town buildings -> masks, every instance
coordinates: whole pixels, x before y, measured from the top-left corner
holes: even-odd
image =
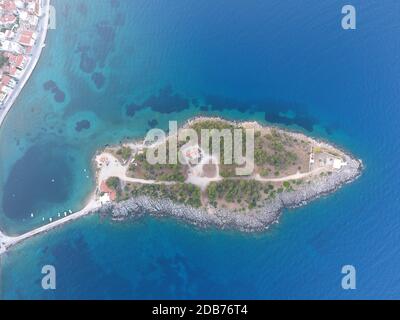
[[[38,39],[38,35],[39,21],[42,15],[41,0],[0,0],[0,113],[16,88],[24,72],[32,58],[33,49]]]

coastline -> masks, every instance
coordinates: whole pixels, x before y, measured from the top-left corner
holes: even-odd
[[[11,247],[16,245],[28,239],[47,232],[62,226],[66,223],[73,221],[85,216],[95,213],[100,208],[95,198],[95,194],[92,194],[86,206],[81,210],[77,212],[71,214],[47,224],[40,227],[36,228],[21,235],[17,236],[8,236],[0,231],[0,256],[4,253]]]
[[[32,54],[32,58],[20,81],[19,82],[4,106],[2,111],[0,115],[0,129],[3,124],[7,116],[21,92],[24,87],[30,78],[33,72],[36,67],[41,56],[42,51],[45,46],[49,23],[50,13],[50,0],[42,0],[44,11],[44,16],[40,18],[41,20],[41,26],[39,29],[40,37],[37,44],[34,49],[34,51]]]
[[[400,97],[397,89],[400,61],[396,56],[400,11],[393,10],[394,1],[345,3],[313,2],[307,4],[275,0],[250,3],[239,2],[177,3],[130,1],[53,1],[49,4],[57,10],[57,29],[49,28],[42,56],[0,129],[3,188],[0,229],[6,236],[17,236],[56,219],[58,211],[79,211],[85,206],[96,186],[93,155],[102,148],[140,139],[152,128],[160,128],[168,134],[169,120],[176,120],[179,128],[193,116],[219,116],[227,120],[249,121],[302,133],[340,148],[363,162],[362,175],[354,181],[299,207],[284,209],[267,230],[242,232],[231,226],[221,229],[210,224],[201,226],[171,215],[133,215],[119,221],[95,212],[18,243],[0,256],[0,300],[125,300],[180,299],[319,300],[394,299],[400,290],[396,275],[400,267],[398,240],[400,196],[396,181],[400,180],[399,147],[396,135],[400,113],[396,103]],[[359,30],[342,30],[340,23],[344,4],[354,4]],[[42,268],[49,265],[56,268],[56,290],[42,290]],[[53,93],[43,89],[44,83],[52,79],[65,94],[65,102],[57,102]],[[342,280],[353,271],[355,267],[356,290],[342,290]],[[97,66],[93,73],[85,73],[90,69],[95,59]]]
[[[0,115],[0,130],[15,102],[30,78],[37,65],[42,54],[42,51],[45,46],[49,24],[50,14],[50,0],[42,0],[41,4],[44,11],[44,15],[41,18],[39,30],[40,37],[37,43],[34,48],[34,52],[32,54],[32,58],[27,67],[22,77],[13,91],[11,95],[4,106],[2,111]],[[6,247],[16,239],[12,237],[7,236],[0,231],[0,255],[6,251]]]
[[[214,227],[222,230],[237,230],[243,232],[261,232],[266,230],[272,225],[279,222],[283,210],[305,206],[310,202],[317,199],[330,194],[360,177],[363,167],[362,161],[358,160],[349,155],[347,159],[349,165],[346,169],[330,176],[320,177],[311,184],[306,186],[300,190],[289,192],[284,192],[280,194],[272,201],[265,202],[261,208],[254,209],[246,214],[227,210],[219,209],[211,213],[202,207],[198,209],[173,202],[167,199],[158,199],[142,196],[136,198],[132,198],[119,203],[113,203],[100,209],[100,213],[106,216],[109,214],[114,221],[124,221],[130,219],[137,219],[147,215],[158,217],[170,216],[195,226],[202,228]]]
[[[311,201],[334,192],[345,185],[357,179],[361,174],[364,167],[362,161],[347,152],[342,151],[348,164],[332,175],[320,176],[302,188],[291,192],[285,191],[277,195],[275,199],[266,201],[259,207],[243,213],[222,209],[207,210],[208,208],[196,208],[174,202],[168,199],[156,199],[145,196],[140,196],[123,201],[104,204],[97,198],[98,188],[92,193],[86,206],[80,211],[66,215],[62,218],[18,236],[14,237],[7,236],[0,231],[0,256],[10,248],[30,238],[57,228],[64,224],[90,214],[98,213],[105,216],[110,216],[113,221],[124,221],[128,219],[136,219],[146,215],[158,217],[170,216],[201,228],[214,227],[221,229],[231,229],[246,232],[261,232],[267,230],[272,224],[277,223],[284,209],[300,207],[306,205]],[[194,117],[186,121],[182,128],[189,126],[196,121],[217,119],[232,123],[243,125],[249,124],[262,127],[258,122],[243,121],[237,122],[215,117]],[[301,133],[291,133],[302,136],[332,148],[332,144],[309,137]],[[97,170],[96,175],[97,186],[100,181],[100,176]],[[94,158],[102,153],[97,151]],[[290,132],[289,130],[278,129],[283,131]]]
[[[277,196],[274,200],[265,201],[261,207],[251,210],[245,214],[225,209],[215,209],[211,211],[206,208],[195,208],[174,202],[168,199],[157,199],[145,196],[140,196],[117,203],[111,203],[101,208],[100,213],[104,215],[111,215],[112,220],[119,221],[139,218],[147,214],[156,217],[170,216],[184,221],[190,224],[204,228],[211,227],[222,229],[231,229],[246,232],[260,232],[268,229],[272,224],[277,223],[284,209],[289,209],[303,206],[314,200],[332,193],[360,177],[364,168],[363,162],[347,151],[327,141],[305,135],[304,133],[271,125],[263,125],[256,121],[234,121],[220,117],[197,116],[187,120],[181,128],[187,128],[200,121],[209,120],[223,121],[229,124],[244,126],[248,125],[260,128],[273,128],[280,131],[285,132],[300,138],[316,142],[322,146],[338,150],[344,155],[348,165],[337,172],[327,176],[320,176],[309,185],[305,185],[301,189],[289,192],[285,191]]]
[[[207,120],[211,119],[224,122],[235,125],[251,124],[255,124],[261,127],[267,127],[295,135],[299,135],[315,141],[321,144],[338,150],[344,154],[348,155],[355,160],[357,158],[349,151],[341,146],[338,145],[333,142],[327,140],[323,138],[306,135],[305,133],[300,130],[296,130],[295,128],[288,128],[271,123],[261,123],[257,120],[242,120],[244,121],[236,120],[231,120],[227,118],[220,116],[212,116],[208,117],[208,116],[201,115],[192,117],[186,121],[182,128],[184,128],[191,124],[195,123],[199,121]],[[361,158],[357,160],[362,162]]]

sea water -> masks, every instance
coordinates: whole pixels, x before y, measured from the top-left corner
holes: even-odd
[[[352,1],[357,10],[357,30],[341,29],[341,1],[255,1],[193,0],[177,1],[129,0],[53,0],[57,14],[56,29],[49,31],[45,50],[36,69],[0,130],[0,225],[8,234],[18,234],[56,218],[58,213],[81,208],[95,185],[91,160],[95,151],[105,145],[142,137],[152,126],[167,128],[169,119],[182,122],[195,115],[216,115],[234,119],[250,119],[290,128],[335,143],[363,160],[366,169],[360,179],[335,193],[298,209],[285,211],[278,224],[261,234],[242,234],[234,231],[200,230],[171,219],[145,218],[139,221],[116,223],[98,216],[88,216],[18,245],[1,257],[1,299],[116,298],[396,298],[400,289],[399,214],[399,83],[400,69],[399,58],[400,4],[396,1]],[[354,265],[357,271],[357,289],[346,291],[341,288],[342,265]],[[43,265],[54,265],[57,272],[57,290],[44,291],[41,286]]]

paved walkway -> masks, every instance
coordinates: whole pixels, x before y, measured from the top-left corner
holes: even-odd
[[[39,227],[17,237],[9,237],[0,231],[0,255],[5,252],[9,248],[25,240],[56,228],[64,224],[87,215],[93,213],[101,207],[101,203],[96,198],[96,194],[93,194],[90,199],[89,203],[81,210],[43,226]],[[126,174],[127,167],[122,165],[111,153],[104,153],[97,156],[96,160],[98,164],[102,163],[98,174],[98,184],[106,180],[111,177],[117,177],[123,181],[142,184],[157,184],[172,185],[177,183],[175,182],[148,180],[128,177]],[[301,173],[299,172],[293,175],[274,179],[262,178],[259,174],[252,178],[262,182],[281,182],[300,179],[318,174],[324,170],[324,168],[318,168],[313,171],[305,173]]]
[[[95,200],[94,194],[86,207],[81,210],[77,212],[71,214],[58,220],[32,230],[19,236],[13,237],[7,236],[0,231],[0,255],[5,252],[9,248],[25,240],[48,231],[56,228],[67,223],[80,218],[86,215],[93,213],[101,207],[100,203]]]

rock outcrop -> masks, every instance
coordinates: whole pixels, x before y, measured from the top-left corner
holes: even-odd
[[[329,175],[320,176],[314,179],[309,183],[304,183],[299,186],[297,190],[278,194],[275,199],[267,201],[260,207],[247,212],[238,212],[221,209],[208,210],[204,208],[195,208],[173,202],[168,199],[155,199],[144,196],[133,198],[122,202],[109,204],[100,210],[102,214],[111,215],[114,220],[118,221],[139,218],[145,215],[150,215],[159,217],[170,216],[180,219],[188,223],[201,227],[215,227],[223,229],[234,229],[246,232],[252,232],[265,230],[272,224],[278,221],[283,209],[288,208],[298,207],[306,204],[312,200],[335,191],[342,186],[353,181],[360,176],[363,166],[361,161],[350,156],[346,156],[347,165]]]

